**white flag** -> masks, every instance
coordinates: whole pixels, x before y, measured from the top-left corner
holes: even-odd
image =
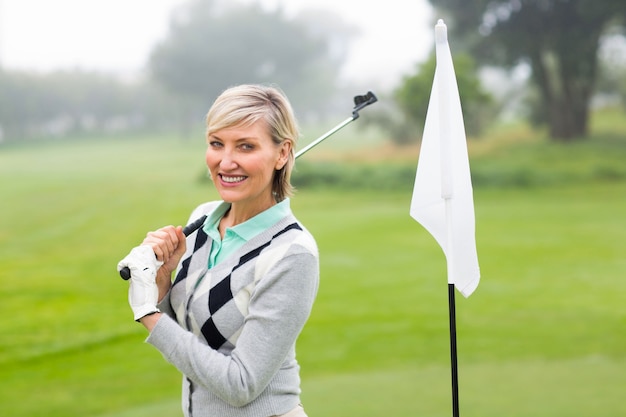
[[[431,233],[443,250],[447,260],[448,283],[453,284],[466,298],[477,288],[480,277],[475,238],[475,222],[472,187],[465,132],[458,88],[448,41],[446,25],[440,19],[435,27],[436,61],[436,69],[423,134],[410,210],[410,215]]]

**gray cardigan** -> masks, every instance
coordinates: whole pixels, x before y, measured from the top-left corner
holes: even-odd
[[[200,229],[187,237],[187,250],[177,270],[176,278],[170,291],[158,306],[164,313],[146,340],[158,349],[183,375],[183,409],[185,417],[266,417],[283,414],[296,407],[299,402],[300,387],[299,368],[295,355],[295,342],[309,316],[319,283],[319,256],[314,238],[291,213],[276,224],[250,240],[231,256],[209,270],[207,266],[212,240]],[[203,204],[192,213],[191,220],[211,212],[220,202]]]

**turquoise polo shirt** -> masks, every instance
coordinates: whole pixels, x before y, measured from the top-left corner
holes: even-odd
[[[212,240],[212,244],[207,267],[212,268],[231,254],[237,250],[248,241],[275,224],[280,220],[291,213],[290,206],[290,201],[288,198],[275,205],[242,223],[231,228],[227,228],[222,239],[218,228],[220,220],[230,208],[230,203],[222,202],[209,216],[205,222],[203,230]]]

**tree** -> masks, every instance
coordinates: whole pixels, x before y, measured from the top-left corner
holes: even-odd
[[[569,141],[586,137],[588,133],[589,107],[598,70],[598,50],[601,36],[609,27],[622,23],[626,14],[626,2],[612,0],[429,0],[434,7],[449,14],[448,26],[456,39],[462,39],[469,51],[481,62],[513,67],[521,63],[527,63],[532,69],[531,79],[540,94],[540,108],[533,113],[542,115],[543,121],[549,125],[550,136],[557,141]]]
[[[167,112],[167,103],[154,87],[145,83],[124,83],[112,76],[97,73],[77,71],[61,71],[43,74],[0,70],[0,141],[10,142],[34,138],[43,138],[48,139],[76,134],[101,133],[110,133],[143,129],[156,129],[168,121],[160,115]]]
[[[285,18],[281,10],[265,11],[257,4],[245,5],[207,0],[194,0],[172,17],[169,36],[154,48],[149,63],[153,76],[175,94],[192,101],[195,111],[206,111],[211,101],[228,86],[241,83],[275,83],[285,91],[297,108],[320,108],[334,89],[335,77],[342,62],[336,59],[330,59],[327,39],[321,36],[313,36],[306,26]]]
[[[468,134],[479,134],[495,111],[490,95],[484,91],[478,78],[475,63],[468,54],[455,54],[454,59],[455,73],[462,103],[466,129]],[[434,51],[427,61],[419,65],[415,74],[404,78],[399,88],[394,91],[395,99],[409,124],[420,128],[424,126],[427,111],[435,72],[436,62]]]

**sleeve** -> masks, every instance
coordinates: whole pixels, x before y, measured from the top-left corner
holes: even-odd
[[[186,331],[168,316],[162,316],[146,341],[156,347],[168,361],[177,367],[184,375],[234,406],[242,406],[254,400],[267,386],[276,374],[294,346],[297,338],[310,314],[319,283],[319,262],[317,254],[298,245],[298,250],[289,252],[268,271],[266,276],[260,280],[250,299],[249,312],[236,345],[230,355],[224,355],[203,343],[193,334]]]
[[[157,305],[157,308],[163,313],[175,319],[175,314],[171,305],[170,301],[170,297],[171,289],[167,293]]]

